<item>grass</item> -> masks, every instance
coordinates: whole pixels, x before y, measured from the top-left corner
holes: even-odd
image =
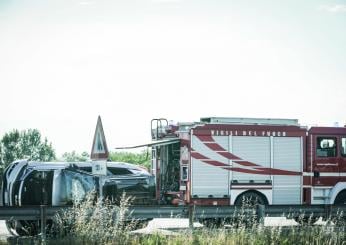
[[[126,197],[124,193],[119,206],[115,205],[110,201],[104,201],[95,198],[95,193],[89,193],[84,201],[74,204],[72,208],[64,211],[56,216],[54,229],[53,233],[55,237],[66,238],[74,244],[76,242],[81,242],[87,244],[91,243],[94,244],[106,244],[116,238],[117,242],[124,243],[128,240],[129,233],[136,225],[136,221],[128,222],[127,223],[125,214],[128,210],[129,203],[132,201],[130,197]]]
[[[212,244],[261,244],[274,244],[272,245],[281,244],[344,244],[345,239],[343,231],[335,232],[337,231],[331,231],[322,227],[313,227],[299,227],[284,229],[281,227],[258,227],[255,229],[249,228],[251,229],[241,228],[228,230],[224,229],[211,230],[205,229],[193,232],[184,233],[177,236],[165,236],[158,234],[132,238],[131,244],[199,244],[203,245]]]
[[[246,216],[246,214],[240,210],[239,214],[232,219],[239,221],[227,228],[222,227],[206,228],[181,231],[174,233],[174,235],[165,235],[158,233],[147,235],[135,234],[130,232],[138,225],[136,221],[126,222],[126,215],[131,199],[123,195],[122,200],[119,207],[107,201],[103,202],[96,200],[93,195],[89,195],[85,201],[75,204],[73,208],[57,216],[56,221],[55,237],[49,239],[47,244],[146,244],[151,245],[172,244],[194,244],[192,245],[223,244],[237,245],[240,244],[304,244],[346,244],[345,226],[342,212],[337,219],[330,220],[324,225],[312,225],[308,223],[301,226],[277,227],[265,227],[254,218]],[[310,220],[302,215],[302,220]]]

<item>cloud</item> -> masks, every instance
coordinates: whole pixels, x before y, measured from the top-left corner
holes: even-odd
[[[346,13],[346,4],[336,4],[332,5],[323,5],[319,6],[319,10],[325,11],[333,13]]]

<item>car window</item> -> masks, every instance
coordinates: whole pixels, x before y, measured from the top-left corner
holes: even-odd
[[[129,169],[125,168],[109,167],[108,166],[108,170],[112,173],[110,174],[117,175],[123,175],[132,174],[132,173]]]
[[[137,174],[145,174],[146,172],[144,170],[134,169],[130,169],[132,173]]]
[[[91,174],[92,171],[92,167],[79,167],[79,169],[83,171],[90,172]]]
[[[34,170],[24,179],[23,186],[23,191],[21,194],[21,201],[23,205],[40,205],[42,204],[51,205],[52,201],[52,195],[53,175],[53,171],[38,171]]]

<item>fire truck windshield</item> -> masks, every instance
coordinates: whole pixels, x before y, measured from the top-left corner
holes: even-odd
[[[346,155],[346,137],[345,137],[341,139],[341,145],[342,143],[341,151],[341,155],[345,157]]]

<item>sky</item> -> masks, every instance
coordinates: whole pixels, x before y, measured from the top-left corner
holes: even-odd
[[[68,151],[90,152],[98,114],[101,116],[109,149],[150,141],[150,119],[163,117],[176,122],[198,121],[200,117],[216,116],[234,117],[295,118],[303,125],[315,125],[332,126],[337,122],[341,125],[346,124],[346,1],[336,0],[261,0],[255,1],[243,0],[69,0],[0,0],[0,136],[13,129],[37,128],[51,142],[58,155]]]

